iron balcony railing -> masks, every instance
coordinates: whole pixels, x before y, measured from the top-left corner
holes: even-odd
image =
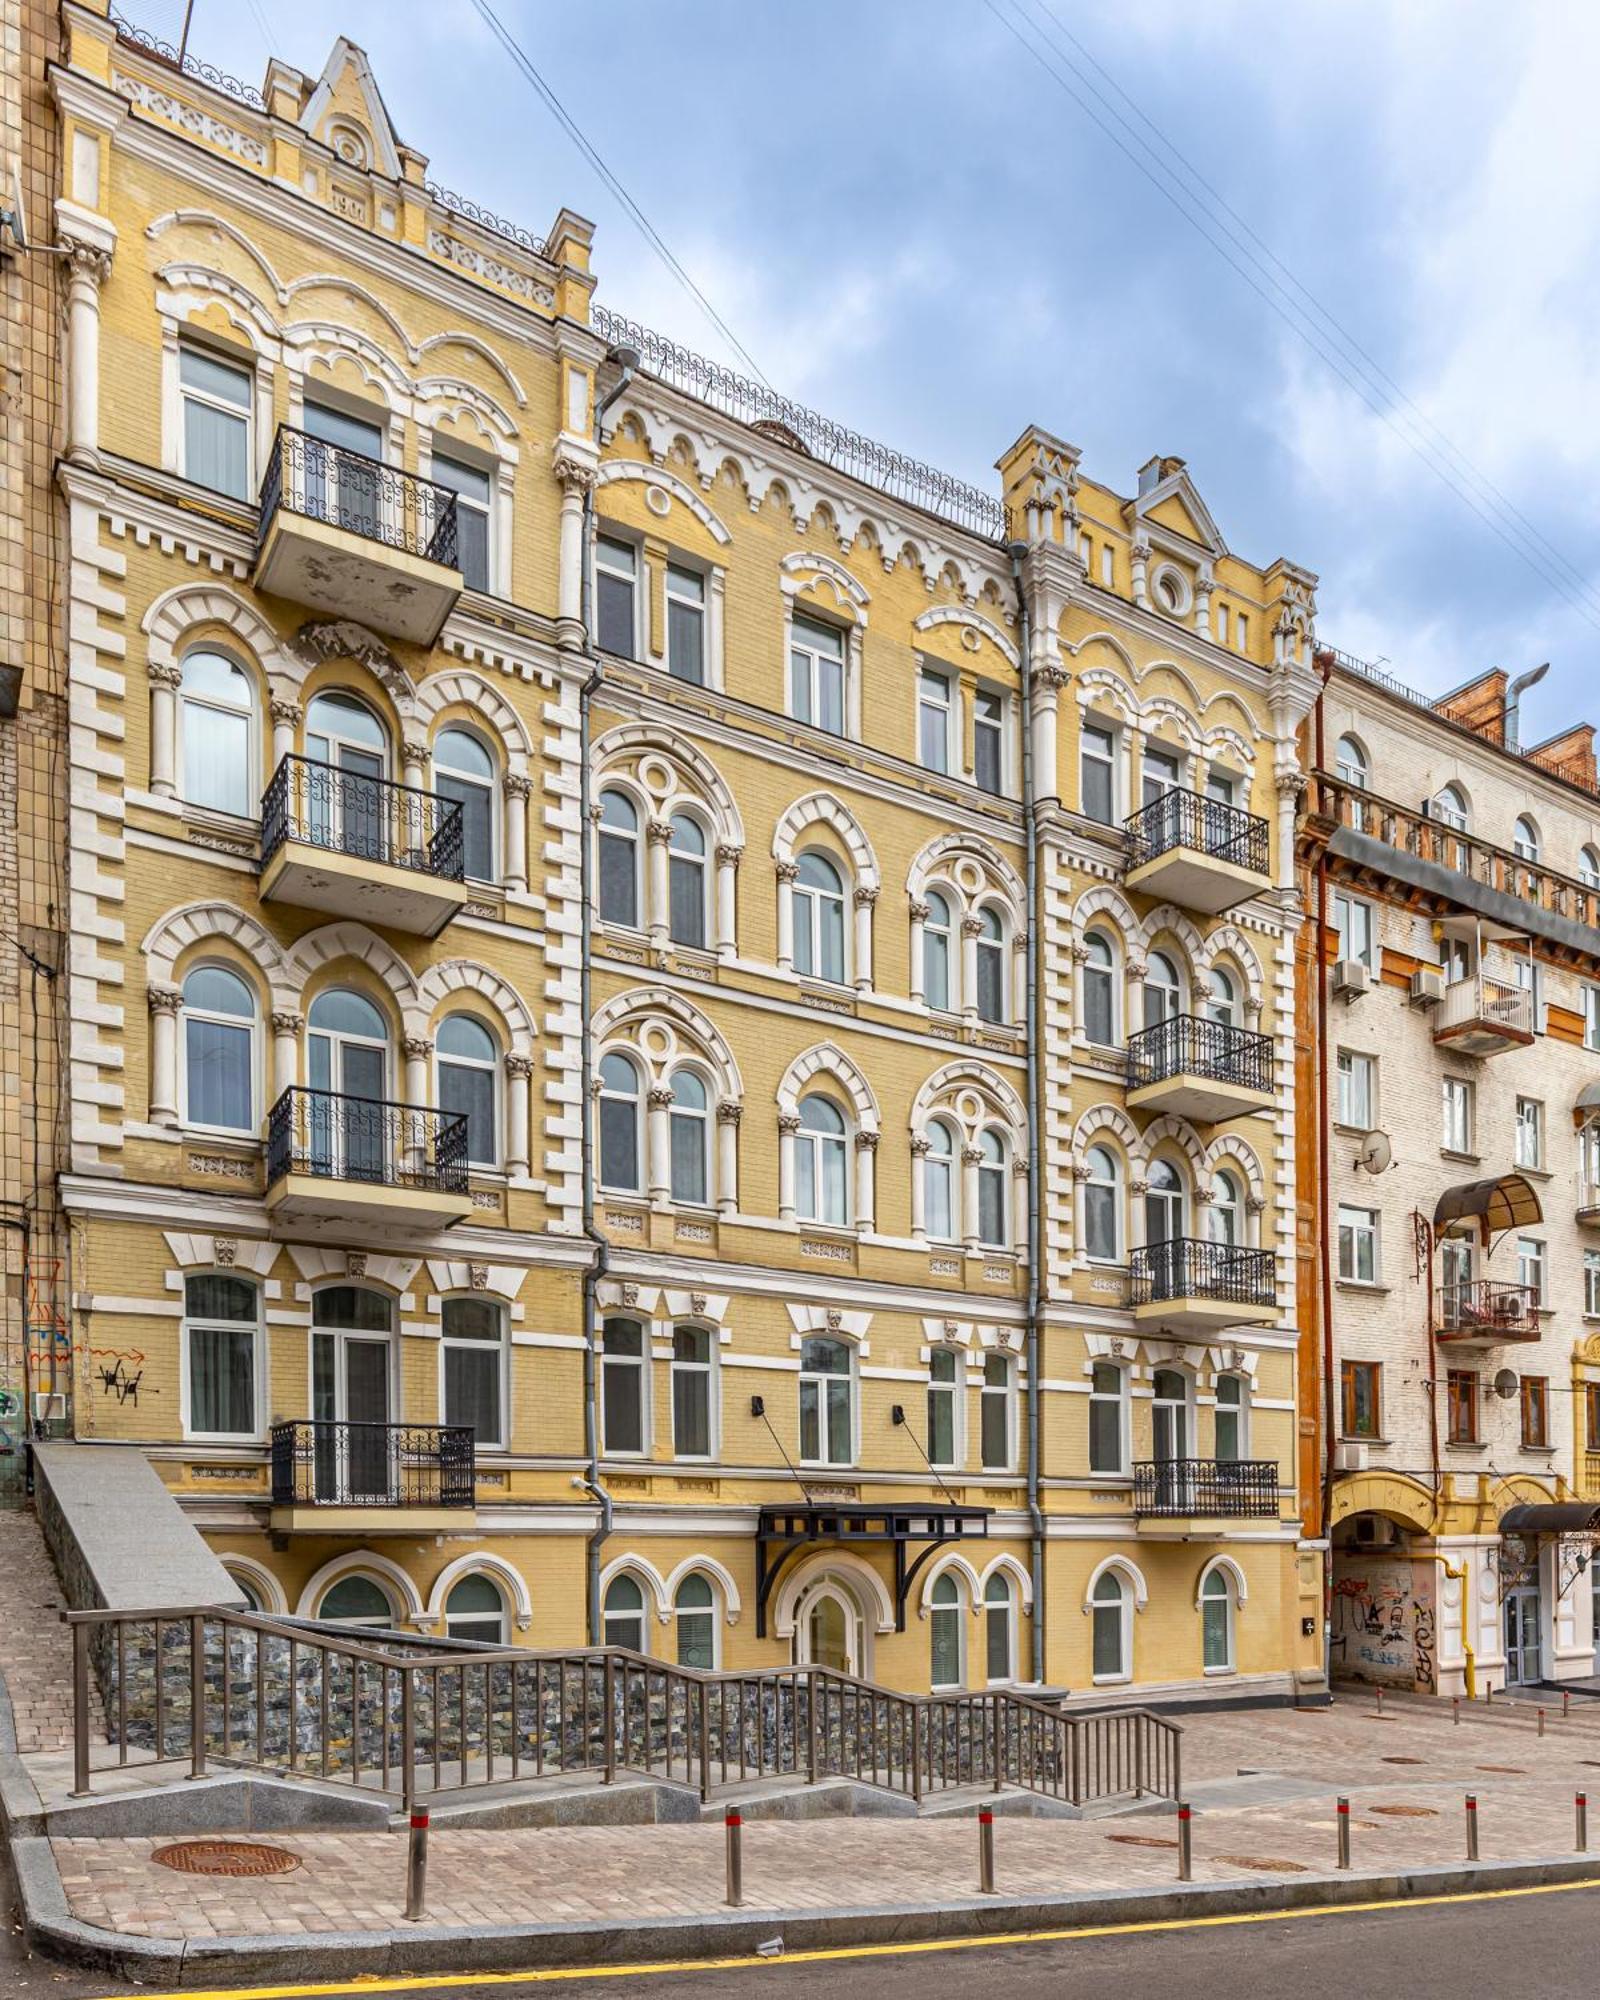
[[[1270,872],[1269,821],[1225,802],[1190,790],[1172,787],[1125,819],[1124,829],[1128,839],[1128,864],[1130,869],[1181,847],[1265,876]]]
[[[269,1186],[291,1174],[419,1191],[467,1193],[467,1118],[426,1107],[292,1086],[273,1105],[268,1119],[267,1168]]]
[[[274,1506],[373,1506],[471,1508],[475,1502],[474,1432],[472,1427],[308,1420],[278,1423],[271,1428],[271,1499]]]
[[[1133,1464],[1133,1504],[1135,1515],[1164,1516],[1262,1517],[1276,1518],[1279,1510],[1278,1469],[1275,1461],[1239,1460],[1166,1459]]]
[[[1577,1219],[1584,1221],[1600,1220],[1600,1184],[1581,1172],[1577,1178],[1575,1197],[1575,1214]]]
[[[1275,1260],[1272,1251],[1203,1239],[1175,1238],[1135,1247],[1129,1256],[1132,1304],[1162,1303],[1187,1299],[1204,1299],[1263,1309],[1275,1305]]]
[[[1437,1333],[1441,1339],[1537,1339],[1540,1330],[1538,1290],[1532,1286],[1479,1279],[1442,1284],[1437,1295]]]
[[[465,879],[465,860],[461,805],[434,793],[291,754],[279,763],[262,800],[262,865],[267,864],[285,842],[295,841],[356,858],[457,881]]]
[[[1181,1014],[1148,1026],[1130,1036],[1127,1049],[1127,1086],[1132,1089],[1187,1074],[1267,1094],[1272,1088],[1273,1045],[1271,1037],[1196,1015]]]
[[[458,567],[458,530],[456,496],[443,486],[344,447],[333,445],[290,426],[279,426],[260,492],[257,547],[264,541],[273,518],[281,510],[348,531],[368,541],[452,568]]]

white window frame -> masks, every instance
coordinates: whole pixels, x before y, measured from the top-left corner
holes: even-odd
[[[1119,776],[1120,738],[1114,725],[1091,716],[1084,718],[1080,731],[1079,758],[1079,803],[1084,816],[1099,824],[1114,826],[1118,823],[1120,796]],[[1085,801],[1087,789],[1083,781],[1084,767],[1091,763],[1105,770],[1108,782],[1108,817],[1103,821],[1088,811]],[[1090,747],[1091,741],[1103,739],[1106,747],[1104,753]]]
[[[957,762],[955,747],[958,735],[959,697],[957,677],[948,669],[919,661],[917,684],[917,760],[921,767],[941,775],[953,775]],[[929,733],[937,734],[937,761],[929,761]]]
[[[176,693],[177,733],[174,761],[177,784],[184,803],[199,812],[216,812],[244,820],[260,819],[261,732],[257,686],[246,664],[220,646],[201,644],[187,648],[179,664],[181,678]],[[245,751],[246,803],[241,813],[189,799],[186,739],[188,713],[193,708],[245,721]],[[191,691],[183,684],[190,660],[205,655],[216,658],[243,676],[248,691],[243,705],[236,706]]]
[[[1116,1265],[1123,1260],[1126,1238],[1126,1219],[1124,1195],[1124,1180],[1118,1155],[1108,1146],[1090,1147],[1085,1157],[1085,1165],[1089,1166],[1095,1151],[1102,1152],[1116,1170],[1111,1180],[1097,1179],[1087,1177],[1083,1185],[1111,1189],[1114,1238],[1112,1253],[1107,1257],[1097,1256],[1089,1250],[1087,1224],[1083,1229],[1083,1254],[1087,1263]]]
[[[1127,1683],[1133,1679],[1133,1647],[1132,1642],[1133,1588],[1130,1579],[1118,1569],[1109,1569],[1096,1579],[1091,1591],[1090,1634],[1091,1681],[1095,1685],[1118,1685]],[[1104,1673],[1094,1670],[1095,1631],[1102,1613],[1115,1613],[1118,1625],[1118,1664],[1115,1671]],[[1118,1595],[1114,1602],[1099,1602],[1099,1591],[1108,1582],[1116,1583]]]
[[[798,1463],[826,1470],[852,1467],[857,1463],[859,1448],[859,1384],[858,1352],[854,1344],[837,1336],[812,1334],[804,1337],[801,1350],[802,1364],[798,1380],[797,1429]],[[846,1454],[842,1457],[830,1456],[826,1384],[841,1379],[846,1382]],[[838,1374],[808,1368],[805,1364],[805,1340],[828,1340],[842,1349],[846,1357],[846,1369],[842,1379]],[[807,1457],[804,1451],[804,1415],[808,1387],[816,1403],[819,1456]]]
[[[672,1350],[668,1368],[668,1404],[674,1461],[685,1463],[706,1463],[718,1457],[720,1446],[720,1404],[719,1400],[720,1352],[718,1329],[713,1325],[691,1319],[677,1319],[672,1323],[669,1344]],[[680,1376],[703,1378],[706,1401],[707,1450],[703,1453],[682,1452],[678,1445],[676,1387]],[[704,1362],[681,1361],[677,1354],[677,1336],[680,1332],[697,1334],[705,1341],[706,1357]]]
[[[992,1687],[1015,1684],[1017,1676],[1018,1641],[1018,1593],[1014,1579],[1003,1569],[996,1569],[984,1580],[981,1604],[985,1685]],[[1005,1670],[1001,1676],[991,1673],[990,1640],[993,1618],[1004,1606],[1006,1653]],[[991,1597],[991,1592],[999,1592],[999,1596]]]
[[[1341,1048],[1337,1051],[1336,1124],[1365,1132],[1376,1124],[1378,1058],[1363,1052]]]
[[[1520,1169],[1543,1171],[1545,1166],[1544,1121],[1542,1102],[1519,1094],[1515,1104],[1515,1126],[1514,1165]]]
[[[1009,702],[1005,692],[980,684],[973,695],[973,783],[988,797],[1008,797],[1011,780],[1010,767]],[[978,752],[980,732],[992,732],[996,748],[997,784],[993,789],[983,784],[979,774],[981,761]],[[983,713],[985,704],[993,704],[995,713],[989,717]]]
[[[648,1184],[649,1164],[646,1151],[648,1135],[644,1111],[648,1087],[642,1064],[630,1050],[610,1049],[600,1051],[594,1073],[599,1083],[594,1138],[596,1178],[602,1197],[609,1194],[637,1197],[644,1193]],[[606,1181],[602,1106],[607,1099],[619,1103],[628,1102],[633,1105],[634,1145],[637,1179],[633,1186]],[[606,1087],[602,1072],[605,1059],[613,1054],[628,1063],[638,1088],[630,1099]]]
[[[1218,1431],[1224,1415],[1230,1415],[1236,1423],[1236,1440],[1231,1462],[1247,1459],[1250,1455],[1251,1409],[1251,1379],[1242,1370],[1226,1370],[1216,1376],[1213,1391],[1213,1455],[1222,1460]],[[1239,1398],[1234,1402],[1225,1401],[1222,1392],[1223,1383],[1237,1384]]]
[[[928,1611],[930,1689],[937,1694],[963,1690],[967,1683],[967,1658],[966,1629],[968,1609],[962,1600],[963,1594],[960,1581],[951,1571],[945,1570],[929,1581],[927,1601]],[[952,1621],[955,1640],[955,1675],[953,1679],[937,1680],[933,1679],[933,1666],[939,1650],[937,1639],[943,1629],[942,1620]],[[935,1594],[947,1588],[950,1601],[942,1601]]]
[[[600,1366],[600,1408],[603,1456],[608,1459],[635,1461],[649,1458],[652,1447],[653,1424],[652,1363],[650,1328],[647,1322],[623,1312],[606,1314],[602,1325]],[[640,1407],[640,1443],[635,1447],[617,1447],[611,1438],[606,1420],[606,1383],[611,1370],[634,1371]],[[634,1328],[640,1338],[638,1356],[617,1355],[614,1359],[604,1351],[605,1323],[611,1321]]]
[[[1585,1248],[1583,1255],[1584,1299],[1584,1313],[1586,1317],[1600,1317],[1600,1250]]]
[[[220,493],[222,497],[249,503],[260,483],[256,419],[257,379],[255,359],[246,360],[234,353],[222,351],[203,341],[180,335],[177,344],[177,445],[182,478],[200,485],[188,468],[187,404],[190,400],[245,424],[245,493],[232,494],[221,488],[203,487],[203,491]],[[225,400],[200,387],[183,382],[182,358],[185,350],[196,353],[214,365],[240,374],[245,380],[246,396],[243,406]]]
[[[593,549],[593,565],[595,576],[595,628],[597,646],[599,629],[599,577],[603,575],[628,584],[631,595],[631,649],[627,656],[613,654],[609,657],[625,657],[637,663],[641,656],[642,607],[645,573],[642,551],[636,542],[624,534],[608,530],[602,526],[597,528]],[[632,551],[633,563],[631,571],[626,573],[614,562],[607,560],[608,549],[626,547]]]
[[[179,1122],[186,1130],[208,1133],[245,1144],[259,1140],[262,1115],[262,1047],[260,998],[248,977],[237,966],[224,959],[200,959],[186,968],[180,987],[177,1033]],[[191,1119],[189,1109],[189,1063],[188,1022],[192,1018],[244,1031],[247,1035],[249,1080],[249,1123],[241,1127],[210,1125]],[[211,969],[221,970],[239,981],[251,998],[250,1016],[232,1015],[201,1007],[191,1009],[185,997],[189,979],[198,972]]]
[[[475,1448],[490,1451],[505,1451],[510,1447],[510,1344],[507,1308],[502,1303],[487,1301],[494,1306],[498,1323],[496,1342],[496,1361],[498,1378],[499,1434],[494,1438],[474,1437]],[[481,1354],[489,1347],[489,1342],[450,1334],[446,1329],[447,1317],[444,1309],[453,1299],[466,1298],[485,1304],[481,1294],[448,1294],[441,1300],[439,1349],[438,1406],[443,1423],[450,1424],[446,1390],[446,1351],[457,1348]]]
[[[714,1136],[717,1099],[714,1084],[700,1066],[694,1063],[682,1063],[674,1069],[667,1083],[673,1092],[673,1102],[668,1108],[669,1147],[668,1151],[669,1197],[675,1206],[697,1209],[714,1207],[716,1197],[716,1166]],[[679,1120],[692,1123],[698,1128],[704,1194],[698,1200],[691,1196],[679,1194],[675,1183],[676,1149],[675,1143]],[[704,1108],[679,1106],[676,1091],[678,1079],[687,1076],[698,1085],[704,1096]]]
[[[1221,1567],[1215,1566],[1207,1571],[1200,1585],[1200,1610],[1202,1634],[1202,1673],[1209,1676],[1233,1675],[1237,1670],[1236,1619],[1236,1590],[1231,1578]],[[1207,1603],[1222,1605],[1226,1658],[1220,1663],[1207,1663],[1205,1659],[1205,1618]]]
[[[460,720],[447,720],[440,728],[431,747],[431,759],[434,776],[445,775],[462,785],[487,793],[489,813],[489,876],[476,878],[499,883],[503,874],[502,816],[503,786],[501,763],[492,740],[484,729]],[[453,735],[459,735],[477,743],[489,760],[490,777],[454,766],[448,761],[450,754],[446,739]]]
[[[985,1473],[1008,1474],[1016,1469],[1016,1406],[1017,1366],[1012,1356],[991,1352],[983,1356],[982,1380],[979,1390],[979,1468]],[[984,1454],[985,1415],[995,1404],[999,1403],[1003,1430],[1003,1457],[1000,1463],[991,1462]],[[991,1368],[997,1366],[1003,1373],[1003,1380],[995,1384],[989,1380]]]
[[[504,1085],[504,1057],[496,1030],[476,1014],[457,1008],[441,1020],[435,1034],[434,1073],[434,1103],[442,1108],[444,1069],[452,1067],[488,1074],[490,1078],[494,1145],[492,1159],[482,1160],[467,1157],[467,1165],[474,1170],[492,1173],[504,1170],[506,1113]],[[489,1035],[493,1052],[489,1058],[464,1056],[439,1049],[438,1036],[446,1021],[460,1014]]]
[[[184,1272],[183,1312],[180,1324],[180,1404],[183,1436],[186,1441],[237,1443],[243,1440],[259,1441],[269,1434],[266,1414],[268,1386],[263,1282],[231,1270],[212,1272],[193,1270]],[[247,1324],[243,1321],[229,1321],[189,1315],[187,1289],[189,1280],[213,1275],[234,1278],[249,1285],[256,1299],[256,1317],[252,1325],[252,1401],[255,1426],[249,1432],[218,1432],[197,1430],[192,1421],[193,1364],[191,1338],[193,1331],[214,1328],[239,1329]]]
[[[458,521],[464,510],[484,519],[485,579],[481,585],[467,584],[468,589],[480,589],[485,595],[505,595],[499,587],[498,514],[500,494],[496,462],[479,457],[450,439],[435,432],[429,442],[427,478],[455,496]],[[487,493],[484,499],[463,495],[457,488],[438,478],[437,467],[441,459],[459,471],[476,475],[486,481]]]
[[[1381,1244],[1381,1218],[1379,1210],[1340,1202],[1337,1212],[1337,1271],[1340,1282],[1353,1285],[1377,1286],[1382,1280]],[[1360,1249],[1364,1240],[1369,1247],[1370,1272],[1364,1276],[1360,1271],[1362,1260]],[[1347,1270],[1345,1257],[1347,1233],[1351,1253]]]
[[[1089,1369],[1089,1393],[1090,1425],[1086,1442],[1086,1453],[1091,1477],[1128,1477],[1131,1459],[1131,1375],[1128,1367],[1119,1362],[1101,1357],[1093,1357]],[[1093,1412],[1096,1406],[1102,1406],[1114,1404],[1117,1435],[1117,1463],[1113,1466],[1096,1466],[1093,1461]],[[1118,1381],[1114,1397],[1095,1387],[1096,1371],[1100,1369],[1110,1369]]]
[[[1352,960],[1372,970],[1377,970],[1379,949],[1375,908],[1371,903],[1337,889],[1333,897],[1333,927],[1339,942],[1338,958],[1342,960]]]
[[[1476,1142],[1475,1121],[1475,1088],[1471,1079],[1446,1074],[1441,1084],[1442,1150],[1469,1157],[1473,1155]]]
[[[928,1452],[930,1464],[942,1471],[958,1470],[964,1462],[965,1351],[949,1346],[936,1346],[929,1349],[926,1379]],[[937,1396],[947,1400],[950,1408],[950,1455],[945,1459],[934,1454],[933,1399]],[[952,1369],[948,1379],[937,1379],[933,1373],[935,1360],[947,1361]]]
[[[849,677],[851,640],[848,631],[795,610],[790,617],[788,635],[788,653],[785,663],[785,711],[801,724],[847,740],[850,723]],[[824,666],[831,667],[836,657],[817,640],[825,632],[838,644],[837,662],[839,671],[839,726],[836,732],[820,719],[824,708],[822,694]],[[795,702],[796,654],[804,656],[807,687],[806,714]]]
[[[709,605],[712,581],[704,570],[693,564],[669,558],[665,565],[663,609],[665,648],[663,663],[669,676],[687,685],[710,686],[712,682]],[[672,608],[675,604],[698,618],[700,672],[698,678],[676,672],[673,661]],[[698,595],[691,594],[684,585],[689,578],[699,585]]]
[[[1590,1051],[1600,1051],[1600,986],[1586,984],[1583,988],[1583,1008],[1584,1022],[1583,1047]]]
[[[843,1135],[813,1130],[802,1124],[794,1134],[796,1215],[798,1220],[812,1226],[844,1228],[850,1226],[854,1209],[851,1167],[853,1125],[850,1117],[826,1091],[813,1091],[800,1101],[798,1109],[802,1117],[805,1104],[815,1096],[844,1120]],[[812,1182],[813,1207],[826,1209],[825,1147],[840,1146],[845,1157],[841,1183],[843,1195],[842,1214],[836,1217],[806,1212],[800,1192],[804,1178],[801,1168],[802,1147],[813,1153]]]
[[[1517,1255],[1518,1283],[1533,1290],[1535,1308],[1543,1308],[1548,1302],[1549,1272],[1548,1247],[1543,1239],[1519,1237],[1516,1244]]]

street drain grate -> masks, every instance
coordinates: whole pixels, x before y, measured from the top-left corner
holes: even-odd
[[[179,1872],[208,1876],[255,1877],[285,1874],[301,1867],[301,1858],[287,1850],[263,1843],[227,1840],[192,1840],[173,1844],[157,1850],[152,1857],[155,1862]]]
[[[1300,1862],[1223,1853],[1215,1857],[1219,1862],[1245,1869],[1260,1872],[1286,1872],[1290,1873],[1307,1872],[1307,1866]]]
[[[1513,1775],[1526,1775],[1526,1767],[1519,1767],[1494,1764],[1483,1764],[1474,1768],[1486,1773]]]
[[[1390,1764],[1401,1765],[1422,1765],[1427,1761],[1417,1757],[1403,1755],[1388,1755],[1379,1760]]]
[[[1397,1817],[1439,1817],[1438,1810],[1423,1806],[1404,1804],[1374,1805],[1368,1809],[1372,1814]]]
[[[1145,1848],[1164,1849],[1174,1849],[1179,1845],[1176,1840],[1156,1836],[1119,1833],[1114,1833],[1107,1836],[1108,1840],[1116,1843]]]

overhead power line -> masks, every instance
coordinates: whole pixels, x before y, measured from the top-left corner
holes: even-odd
[[[552,88],[486,0],[472,0],[476,10],[566,132],[679,283],[688,291],[714,326],[762,383],[772,388],[756,360],[725,321],[576,122]]]
[[[1403,392],[1381,386],[1387,379],[1370,361],[1364,370],[1333,344],[1335,339],[1364,354],[1323,308],[1316,307],[1332,331],[1328,334],[1269,268],[1280,260],[1253,251],[1247,238],[1260,242],[1240,219],[1243,237],[1137,133],[1035,15],[1024,11],[1023,0],[1009,0],[1017,18],[1001,10],[998,0],[984,0],[988,10],[1090,120],[1259,297],[1478,518],[1579,615],[1600,631],[1600,601],[1581,573],[1513,510],[1441,432],[1436,446],[1419,423],[1405,415]],[[1451,452],[1487,492],[1472,492],[1445,454]],[[1059,19],[1043,0],[1035,0],[1058,27]],[[1183,161],[1176,148],[1162,140],[1173,157]],[[1295,286],[1309,299],[1313,296],[1289,274]],[[1153,132],[1159,128],[1133,107]],[[1208,186],[1191,168],[1200,187]]]

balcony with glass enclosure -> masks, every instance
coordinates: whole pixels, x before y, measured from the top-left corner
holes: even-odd
[[[472,1210],[467,1155],[468,1119],[424,1107],[330,1090],[294,1087],[281,1094],[268,1115],[266,1208],[273,1219],[288,1222],[367,1222],[394,1230],[426,1231],[463,1220]]]
[[[1130,1035],[1127,1050],[1127,1108],[1170,1113],[1198,1123],[1213,1123],[1271,1105],[1273,1098],[1273,1047],[1271,1037],[1205,1017],[1180,1013]]]
[[[1123,822],[1128,846],[1126,887],[1198,912],[1216,915],[1270,886],[1270,831],[1268,821],[1222,800],[1177,786],[1161,792]]]
[[[260,492],[254,579],[259,589],[413,643],[432,645],[465,584],[458,561],[457,496],[446,487],[304,430],[280,425]]]
[[[475,1444],[473,1428],[373,1421],[309,1420],[276,1423],[270,1432],[272,1532],[411,1534],[470,1532],[475,1525]]]
[[[1277,1317],[1275,1257],[1272,1251],[1212,1240],[1178,1237],[1134,1247],[1130,1255],[1130,1290],[1134,1321],[1188,1331],[1268,1323]]]
[[[280,763],[262,800],[261,898],[426,937],[436,936],[467,903],[462,810],[456,801],[376,775],[377,758],[368,759],[374,769],[352,768],[353,758],[337,764],[290,754]]]

